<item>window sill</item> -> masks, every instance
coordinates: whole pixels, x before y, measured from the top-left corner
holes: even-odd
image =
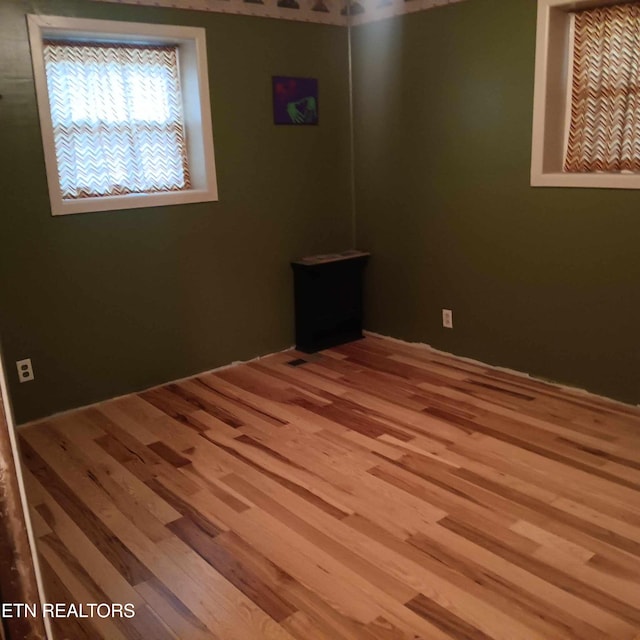
[[[72,214],[135,209],[140,208],[196,203],[217,201],[218,197],[216,192],[204,190],[191,190],[152,194],[136,194],[117,196],[104,196],[74,200],[52,200],[52,214],[56,216]]]
[[[532,172],[531,177],[531,187],[538,187],[600,188],[611,189],[640,189],[640,174],[614,174],[600,173],[588,174],[566,173],[559,172],[555,173],[540,173]]]

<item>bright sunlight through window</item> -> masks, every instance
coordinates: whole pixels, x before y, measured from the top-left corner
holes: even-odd
[[[213,202],[218,200],[205,29],[165,24],[151,24],[37,15],[28,15],[28,24],[51,210],[54,216],[60,215]]]
[[[190,187],[177,58],[177,47],[128,46],[47,41],[44,47],[45,63],[60,185],[63,199],[181,190]]]

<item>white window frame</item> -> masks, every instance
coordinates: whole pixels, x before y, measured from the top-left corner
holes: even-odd
[[[602,6],[619,4],[621,0],[538,0],[534,101],[532,137],[531,186],[556,187],[607,188],[640,189],[640,173],[574,173],[563,171],[570,122],[572,69],[573,63],[573,19],[570,12]]]
[[[51,208],[53,216],[82,213],[191,203],[217,201],[218,195],[215,164],[205,32],[204,28],[34,15],[28,15],[28,25]],[[46,39],[64,39],[85,42],[105,42],[139,44],[177,45],[179,49],[179,61],[191,189],[159,193],[115,195],[63,200],[60,187],[42,43]]]

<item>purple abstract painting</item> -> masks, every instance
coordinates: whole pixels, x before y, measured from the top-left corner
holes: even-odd
[[[273,92],[274,120],[275,124],[312,125],[318,124],[318,79],[275,76],[273,76]]]

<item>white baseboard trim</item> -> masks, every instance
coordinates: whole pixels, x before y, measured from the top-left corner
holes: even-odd
[[[130,396],[160,388],[170,384],[178,383],[189,380],[196,377],[225,370],[239,365],[251,363],[281,353],[285,353],[295,349],[295,346],[291,346],[279,351],[255,357],[244,361],[240,360],[208,370],[173,380],[169,380],[159,384],[137,390],[124,394],[104,399],[96,402],[55,413],[20,425],[16,425],[16,429],[20,430],[63,416],[85,409],[98,406],[102,404]]]
[[[438,349],[426,343],[418,342],[411,342],[370,331],[364,330],[363,334],[388,340],[402,344],[430,351],[439,354],[450,357],[472,364],[484,367],[509,374],[514,376],[533,380],[544,383],[566,392],[571,392],[579,395],[607,401],[621,406],[622,407],[635,409],[640,408],[640,404],[636,405],[589,391],[583,388],[565,384],[552,380],[547,379],[524,372],[497,365],[489,364],[482,361]]]

